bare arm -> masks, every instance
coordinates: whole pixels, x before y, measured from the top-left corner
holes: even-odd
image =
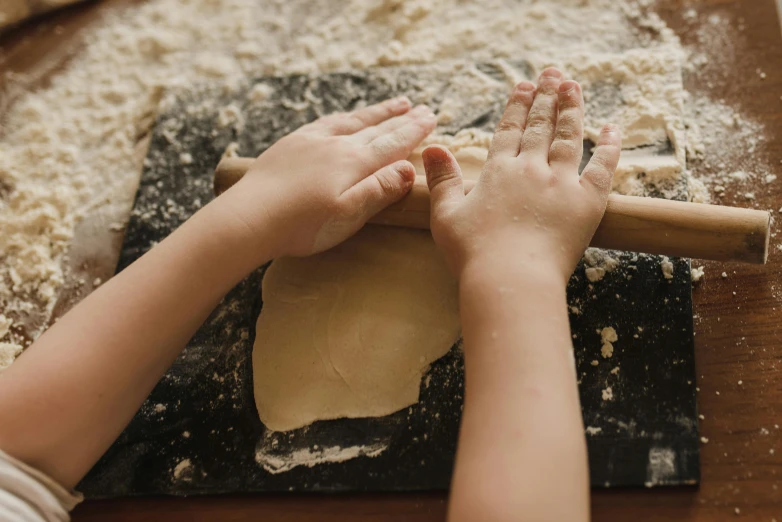
[[[408,99],[398,99],[350,113],[324,117],[284,138],[259,157],[249,173],[240,183],[204,208],[169,237],[74,308],[43,335],[14,364],[0,375],[0,449],[50,475],[66,487],[73,487],[113,442],[189,339],[226,292],[254,268],[273,257],[289,255],[305,256],[331,247],[355,233],[373,214],[405,195],[413,183],[415,168],[404,159],[436,125],[434,116],[426,106],[411,111]]]
[[[448,151],[432,146],[423,153],[432,200],[432,231],[459,280],[466,367],[466,396],[448,516],[451,521],[487,520],[576,521],[590,518],[587,460],[566,305],[566,283],[601,219],[619,154],[619,136],[614,127],[605,128],[591,162],[579,178],[578,167],[582,152],[583,99],[579,85],[573,81],[563,82],[561,72],[547,68],[537,86],[525,81],[514,89],[494,137],[488,159],[476,188],[465,197],[458,164]]]

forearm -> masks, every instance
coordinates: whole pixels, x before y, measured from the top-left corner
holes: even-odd
[[[241,241],[242,225],[231,221],[231,215],[213,202],[145,255],[92,294],[55,324],[0,376],[0,447],[10,454],[44,471],[67,487],[75,485],[119,434],[190,338],[224,294],[262,260],[257,252],[242,251],[247,241]]]
[[[466,395],[451,500],[450,520],[519,520],[586,520],[588,515],[588,482],[586,453],[566,306],[565,284],[560,275],[545,270],[532,270],[521,260],[506,254],[505,259],[489,260],[467,267],[460,280],[460,299],[466,362]]]

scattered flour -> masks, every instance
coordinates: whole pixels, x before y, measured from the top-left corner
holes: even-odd
[[[605,401],[609,401],[613,400],[614,396],[613,397],[612,387],[609,386],[602,390],[602,400]]]
[[[274,92],[274,88],[267,84],[263,83],[257,83],[248,93],[248,98],[251,102],[258,103],[268,99]]]
[[[585,432],[589,435],[593,436],[601,432],[603,428],[599,427],[588,426],[587,428],[586,426]]]
[[[705,268],[702,266],[700,267],[696,267],[691,269],[691,278],[692,282],[699,282],[704,276],[705,272]]]
[[[20,344],[12,342],[7,342],[2,340],[10,338],[11,328],[13,325],[13,321],[5,316],[4,314],[0,313],[0,372],[4,369],[8,367],[21,352],[23,348]]]
[[[662,273],[665,279],[669,279],[669,280],[673,278],[674,269],[674,265],[667,256],[663,256],[660,264]]]
[[[242,131],[245,125],[245,120],[240,108],[233,104],[231,104],[221,109],[218,113],[217,126],[220,128],[231,126],[239,133]]]
[[[619,261],[611,255],[610,251],[603,250],[595,248],[588,248],[585,253],[584,257],[585,269],[585,274],[589,282],[596,282],[601,280],[606,274],[611,272],[619,265]]]
[[[13,321],[4,315],[0,313],[0,339],[3,339],[10,331]]]
[[[387,449],[387,445],[383,443],[363,446],[354,446],[343,448],[339,446],[334,446],[323,448],[305,448],[286,454],[281,455],[260,451],[256,451],[255,460],[268,472],[274,474],[286,472],[299,466],[313,467],[319,464],[341,462],[362,456],[369,457],[376,457]]]
[[[173,470],[173,477],[175,480],[179,480],[187,482],[192,481],[193,477],[193,466],[190,459],[183,459],[177,464]]]
[[[658,447],[653,447],[649,449],[647,465],[647,479],[645,483],[645,487],[650,487],[663,484],[669,479],[674,478],[676,474],[676,453],[672,448]]]
[[[708,200],[709,194],[702,183],[745,184],[759,176],[771,183],[770,173],[752,153],[763,140],[762,125],[742,117],[727,103],[682,91],[678,67],[716,82],[730,62],[733,42],[742,42],[739,28],[726,16],[699,29],[698,43],[708,56],[684,48],[646,0],[561,0],[544,3],[492,0],[476,3],[447,0],[308,1],[302,0],[150,0],[117,12],[85,32],[80,50],[65,68],[37,91],[25,91],[26,79],[18,75],[6,78],[7,91],[16,93],[3,116],[0,139],[0,310],[14,322],[14,330],[1,339],[5,359],[11,359],[46,328],[59,292],[67,278],[68,249],[78,222],[100,211],[113,230],[121,231],[130,209],[144,155],[144,139],[154,121],[158,104],[165,89],[210,82],[229,92],[262,75],[301,73],[458,59],[484,62],[524,56],[537,69],[550,64],[561,65],[568,75],[586,84],[604,81],[606,98],[621,96],[627,103],[626,110],[613,114],[599,114],[600,95],[587,100],[586,134],[593,138],[609,117],[622,125],[626,146],[640,149],[665,137],[674,145],[673,158],[650,163],[628,150],[613,186],[616,191],[633,195],[645,189],[636,181],[642,175],[663,186],[672,181],[687,180],[691,200]],[[240,129],[244,122],[241,107],[230,106],[221,111],[218,123]],[[587,266],[589,281],[598,281],[615,266],[610,257]],[[275,93],[260,86],[248,92],[248,103],[262,103]],[[738,164],[748,180],[725,176],[721,166]],[[226,149],[226,155],[237,155],[238,144]],[[179,157],[184,168],[193,158]],[[448,119],[448,103],[439,117]],[[172,131],[171,147],[180,147]],[[623,52],[621,60],[608,54]],[[652,75],[655,81],[639,81]]]
[[[0,372],[4,369],[8,367],[22,351],[22,346],[14,343],[0,342]]]
[[[618,341],[618,337],[617,333],[613,327],[605,327],[600,331],[601,339],[601,354],[603,358],[609,358],[613,356],[614,347],[613,344]]]

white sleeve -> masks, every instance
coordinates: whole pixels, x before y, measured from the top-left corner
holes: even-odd
[[[80,494],[68,491],[52,479],[41,472],[17,460],[0,450],[0,522],[66,522],[70,520],[69,513],[83,498]]]

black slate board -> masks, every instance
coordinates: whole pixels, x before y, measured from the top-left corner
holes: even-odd
[[[251,359],[255,322],[262,307],[260,287],[265,267],[261,267],[228,294],[193,338],[121,436],[78,487],[89,498],[161,494],[180,495],[272,491],[400,491],[446,489],[450,479],[463,393],[463,359],[459,344],[432,366],[423,380],[419,404],[384,418],[328,420],[286,434],[268,432],[258,418],[253,401]],[[581,264],[568,285],[576,363],[589,450],[591,484],[595,487],[696,484],[699,479],[699,462],[689,261],[674,260],[674,279],[663,278],[658,257],[615,253],[622,265],[594,285],[587,281]],[[117,270],[124,269],[212,198],[212,171],[229,142],[237,142],[242,155],[258,154],[279,138],[321,114],[354,108],[360,102],[370,103],[402,93],[436,108],[451,92],[463,96],[465,75],[484,74],[488,79],[501,77],[499,68],[487,63],[479,66],[463,65],[448,76],[419,66],[321,75],[266,78],[257,82],[274,88],[267,100],[248,100],[249,85],[227,93],[218,88],[201,88],[169,95],[162,105]],[[326,448],[355,446],[386,448],[378,455],[270,473],[260,462],[273,463],[273,458],[301,449],[325,458]],[[507,87],[498,84],[480,103],[468,103],[455,119],[439,128],[451,133],[470,126],[492,130],[501,112]],[[243,113],[246,123],[215,130],[217,111],[233,102]],[[600,327],[613,326],[620,336],[612,359],[600,358]],[[532,77],[532,67],[522,61],[511,64],[521,77]],[[610,385],[614,400],[603,400],[603,390]],[[621,111],[621,97],[610,97]],[[592,87],[610,91],[612,85]],[[661,153],[670,152],[663,143]],[[659,187],[648,187],[652,195]]]

